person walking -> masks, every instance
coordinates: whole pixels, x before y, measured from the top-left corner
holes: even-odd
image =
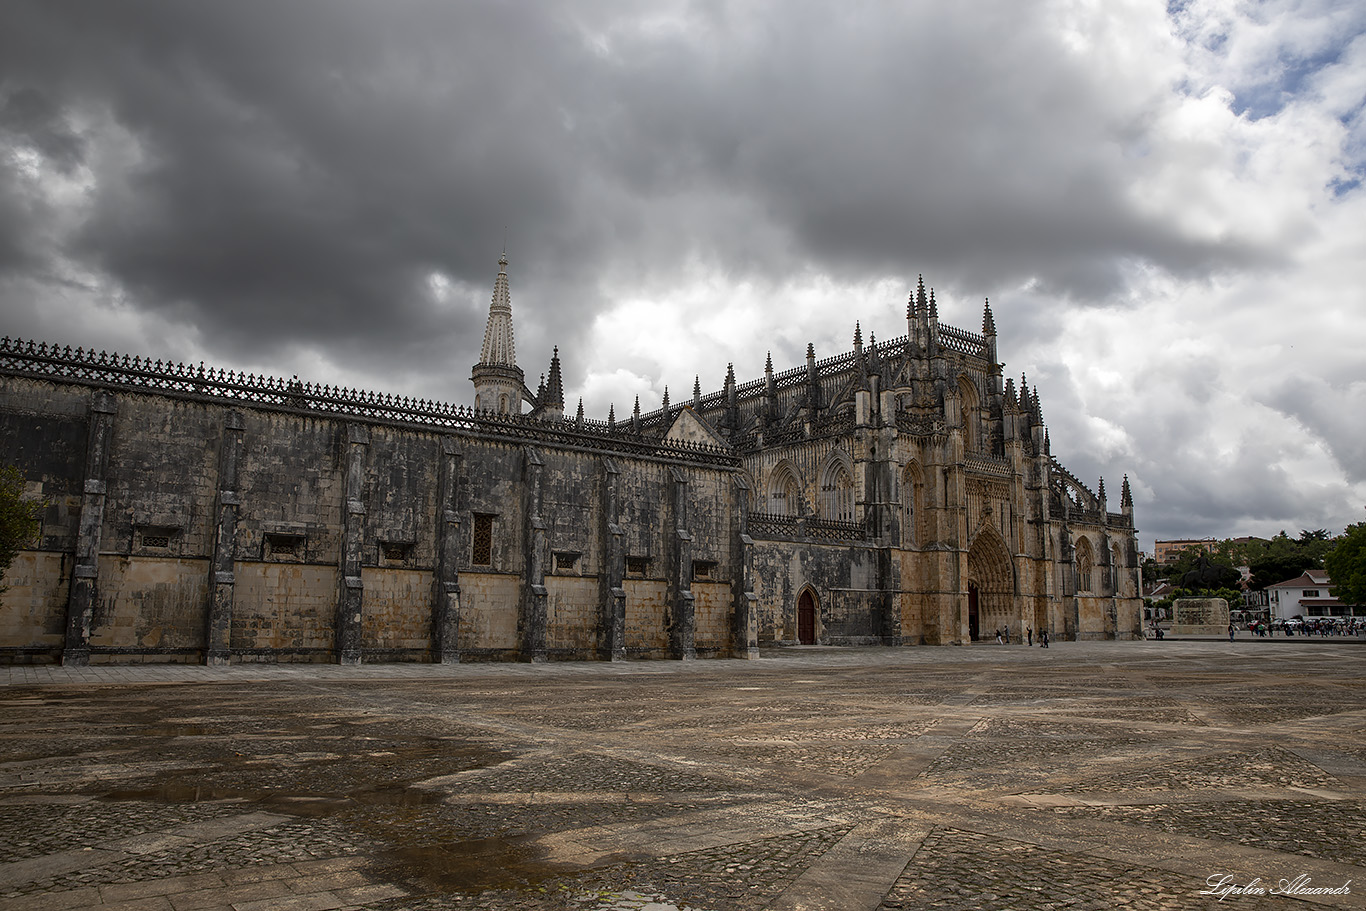
[[[1235,638],[1235,626],[1230,622],[1228,629],[1229,641],[1233,642]]]
[[[1049,647],[1049,635],[1047,630],[1040,630],[1040,647],[1045,649]]]

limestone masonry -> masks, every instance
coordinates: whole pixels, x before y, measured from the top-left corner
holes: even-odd
[[[558,350],[544,382],[533,392],[516,364],[506,258],[502,259],[479,363],[473,368],[474,408],[15,341],[0,341],[0,462],[16,465],[47,504],[41,540],[13,563],[0,602],[0,660],[11,662],[433,661],[758,655],[759,648],[797,643],[935,645],[1046,629],[1059,639],[1132,638],[1140,632],[1137,547],[1127,478],[1118,513],[1052,457],[1036,389],[1003,378],[990,306],[980,335],[939,323],[934,296],[920,284],[908,303],[906,337],[864,345],[856,328],[852,351],[806,364],[739,385],[729,370],[723,389],[643,414],[604,422],[565,416]]]

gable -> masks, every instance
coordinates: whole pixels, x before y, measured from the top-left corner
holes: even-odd
[[[702,418],[689,406],[685,406],[679,413],[664,438],[667,442],[680,442],[704,445],[721,448],[729,448],[728,444],[713,430],[709,423]]]

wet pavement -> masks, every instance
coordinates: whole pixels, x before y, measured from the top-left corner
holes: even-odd
[[[895,649],[788,648],[759,660],[485,665],[14,667],[0,669],[0,911],[94,908],[263,911],[538,909],[589,911],[696,909],[1138,909],[1366,908],[1366,646],[1338,642],[1171,641]]]

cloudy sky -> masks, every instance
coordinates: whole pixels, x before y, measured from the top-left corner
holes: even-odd
[[[1112,494],[1129,474],[1145,550],[1154,538],[1337,531],[1366,517],[1366,9],[1360,0],[973,0],[969,2],[511,2],[303,0],[219,3],[5,0],[0,19],[0,333],[467,403],[500,253],[506,242],[520,361],[532,386],[560,346],[570,410],[581,395],[591,418],[690,394],[696,373],[707,391],[720,387],[728,361],[743,381],[760,375],[769,350],[778,369],[850,348],[854,321],[884,339],[905,333],[905,299],[920,273],[936,291],[943,321],[975,331],[990,297],[1007,374],[1037,384],[1057,457],[1091,486],[1103,475]]]

